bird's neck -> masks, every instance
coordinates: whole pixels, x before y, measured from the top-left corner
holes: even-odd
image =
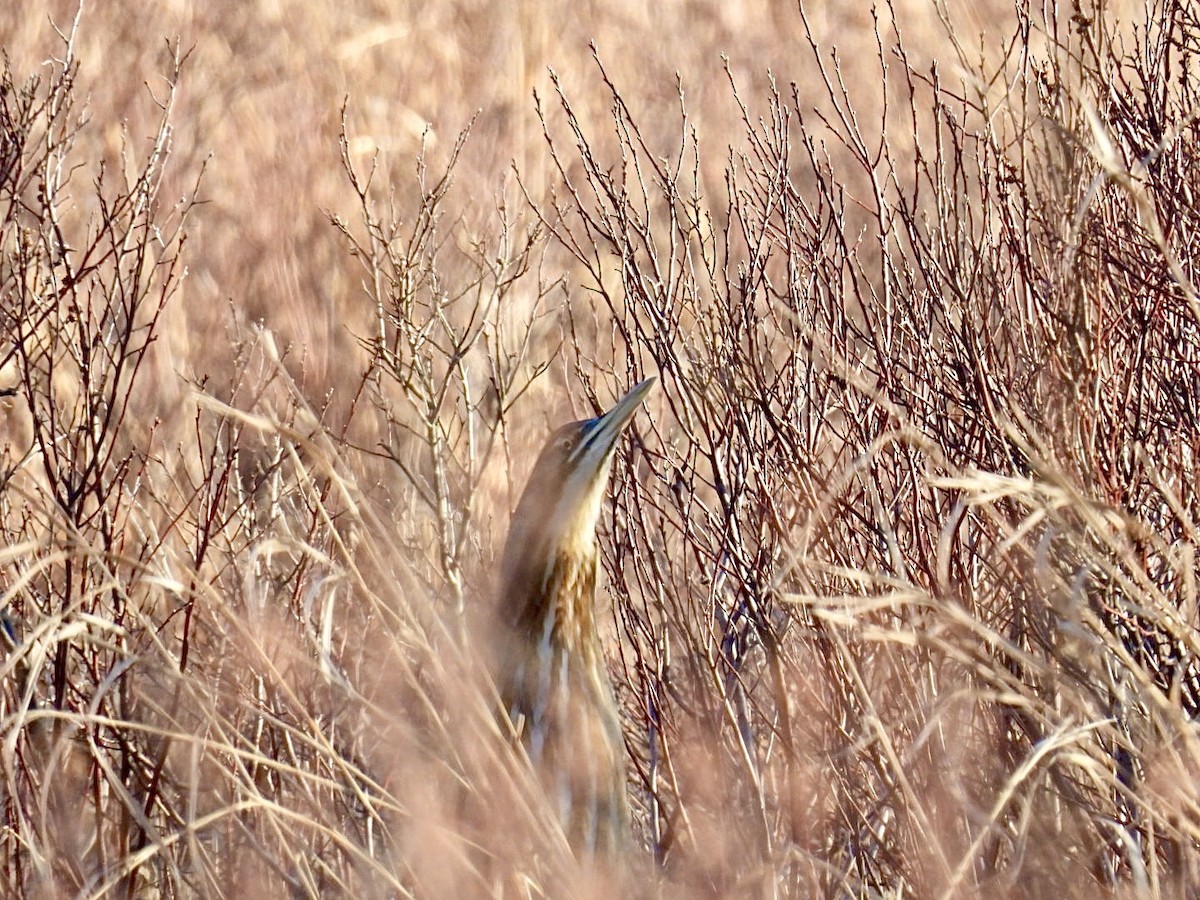
[[[505,660],[501,660],[502,682],[508,684],[518,707],[537,708],[535,699],[543,683],[557,683],[569,692],[584,691],[576,697],[608,697],[606,684],[596,681],[604,672],[601,642],[596,626],[595,596],[598,556],[594,545],[583,552],[577,547],[547,553],[544,567],[509,572],[500,612],[509,635]],[[503,605],[505,601],[517,605],[509,607]]]
[[[541,625],[544,631],[549,626],[553,643],[567,650],[589,654],[599,646],[595,617],[595,602],[598,555],[594,544],[585,550],[577,548],[555,554],[544,584],[543,617]]]
[[[536,643],[544,643],[573,650],[588,650],[596,643],[595,614],[595,601],[598,555],[594,544],[588,547],[552,548],[542,556],[544,562],[538,567],[519,567],[508,572],[500,613],[517,630]],[[505,609],[504,602],[517,604]]]

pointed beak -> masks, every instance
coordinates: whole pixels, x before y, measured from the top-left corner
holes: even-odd
[[[606,457],[611,450],[619,436],[632,420],[635,414],[657,381],[656,377],[651,376],[635,386],[606,413],[594,420],[584,443],[587,455],[592,456]]]

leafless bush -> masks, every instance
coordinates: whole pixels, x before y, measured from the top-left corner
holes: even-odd
[[[150,95],[162,118],[147,142],[127,134],[119,159],[92,167],[74,153],[74,136],[91,124],[75,105],[74,33],[70,33],[45,77],[17,84],[7,70],[0,86],[0,181],[4,370],[8,375],[3,506],[5,608],[10,650],[5,659],[3,878],[6,895],[217,894],[289,890],[309,894],[398,884],[397,871],[369,847],[390,799],[361,766],[372,747],[372,733],[351,726],[366,701],[345,684],[360,658],[352,651],[333,659],[331,626],[351,574],[337,524],[354,497],[336,463],[313,438],[320,430],[267,338],[240,336],[242,368],[221,381],[206,380],[200,404],[179,402],[183,386],[155,354],[161,318],[181,292],[186,223],[198,202],[198,186],[177,203],[165,202],[160,189],[170,157],[172,108],[183,56]]]
[[[1184,5],[1163,3],[1148,16],[1136,55],[1121,47],[1098,12],[1063,21],[1030,17],[993,72],[960,59],[969,75],[947,82],[940,67],[917,72],[899,35],[880,35],[880,89],[890,105],[878,126],[861,122],[836,58],[812,42],[815,75],[828,94],[814,111],[799,92],[771,86],[760,112],[733,86],[746,131],[730,152],[723,203],[700,193],[701,143],[682,98],[676,146],[652,146],[608,73],[614,129],[607,138],[588,133],[560,88],[558,118],[542,110],[549,146],[565,187],[542,215],[614,322],[613,345],[580,349],[587,360],[613,354],[664,374],[665,401],[612,510],[618,550],[609,560],[622,627],[631,749],[640,758],[645,830],[673,877],[724,891],[744,882],[747,859],[774,889],[837,894],[910,889],[922,895],[1107,881],[1128,872],[1163,891],[1195,883],[1190,777],[1178,780],[1169,815],[1144,768],[1157,757],[1181,779],[1195,750],[1186,716],[1194,710],[1192,565],[1195,315],[1187,252],[1192,190],[1196,21]]]
[[[1198,883],[1195,712],[1200,703],[1195,562],[1199,304],[1194,279],[1200,23],[1187,3],[1158,0],[1134,28],[1085,5],[1040,14],[1021,4],[1013,39],[974,58],[948,25],[945,60],[918,64],[887,8],[878,17],[878,79],[852,79],[803,14],[811,77],[804,88],[728,71],[728,103],[742,121],[736,136],[708,133],[680,83],[676,108],[637,108],[598,57],[594,82],[538,100],[548,163],[492,197],[455,182],[467,140],[421,152],[413,180],[397,180],[395,160],[364,160],[342,128],[349,206],[330,230],[361,276],[344,324],[357,340],[356,373],[313,399],[294,349],[231,316],[227,370],[177,364],[162,351],[163,320],[185,295],[186,224],[204,215],[197,172],[168,174],[180,52],[146,99],[160,122],[148,141],[129,134],[109,161],[80,158],[78,136],[95,125],[76,104],[74,34],[39,81],[0,80],[0,281],[4,655],[1,871],[6,895],[562,895],[624,893],[802,896],[1193,894]],[[614,873],[582,870],[496,713],[480,613],[491,601],[495,552],[546,426],[596,409],[650,372],[662,387],[623,445],[602,540],[612,606],[611,663],[624,711],[641,856]],[[578,111],[610,104],[611,132]],[[178,203],[163,185],[194,184]],[[722,158],[724,194],[711,188]]]

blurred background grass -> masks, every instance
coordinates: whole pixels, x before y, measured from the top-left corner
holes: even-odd
[[[169,311],[171,357],[182,370],[217,371],[231,364],[224,339],[229,317],[268,324],[283,340],[306,348],[301,384],[314,397],[356,381],[359,371],[342,371],[354,342],[344,326],[359,320],[358,272],[331,234],[327,214],[353,211],[339,157],[339,118],[346,104],[351,154],[361,164],[378,151],[387,181],[403,193],[424,140],[434,161],[444,160],[458,132],[476,120],[458,169],[456,200],[478,219],[489,215],[497,197],[512,196],[512,165],[535,190],[552,180],[531,93],[550,94],[549,68],[559,73],[586,128],[598,134],[609,130],[609,100],[599,91],[581,89],[595,81],[592,42],[652,140],[667,153],[675,137],[676,81],[681,81],[692,118],[710,152],[704,158],[706,184],[720,189],[725,143],[739,143],[741,127],[722,61],[750,92],[764,85],[769,72],[780,84],[795,82],[804,101],[820,106],[825,99],[795,5],[775,2],[517,3],[501,8],[487,2],[331,3],[282,1],[233,4],[163,2],[132,10],[120,4],[85,4],[75,50],[91,117],[98,124],[81,134],[80,157],[115,160],[125,131],[136,145],[150,136],[158,116],[150,94],[161,94],[174,40],[188,56],[171,136],[173,159],[164,196],[182,195],[204,162],[203,213],[192,222],[185,296]],[[873,14],[867,4],[812,3],[807,11],[816,37],[826,49],[836,48],[867,132],[879,130],[877,29],[886,34],[894,16],[917,68],[939,57],[952,68],[945,28],[934,0],[902,0]],[[78,13],[74,2],[50,0],[34,5],[10,4],[0,11],[0,33],[15,73],[34,73],[56,49],[55,27],[68,29]],[[1016,16],[1005,0],[950,3],[944,12],[965,44],[996,56]]]
[[[1200,880],[1195,712],[1198,334],[1194,285],[1197,15],[1189,4],[896,1],[879,7],[828,3],[183,3],[47,3],[0,7],[0,38],[16,86],[43,77],[30,97],[75,98],[71,135],[0,150],[0,162],[63,158],[70,174],[49,205],[40,184],[4,167],[2,420],[3,587],[15,634],[5,664],[3,885],[12,895],[571,895],[615,889],[574,865],[546,801],[501,736],[468,627],[486,597],[508,516],[547,427],[601,408],[645,373],[661,379],[619,455],[602,529],[608,659],[625,717],[639,853],[625,887],[678,896],[1186,896]],[[149,172],[169,149],[161,184],[140,193],[121,181]],[[69,277],[68,268],[111,239],[120,249]],[[61,80],[64,39],[68,32],[78,81]],[[128,195],[148,202],[134,213],[105,204]]]

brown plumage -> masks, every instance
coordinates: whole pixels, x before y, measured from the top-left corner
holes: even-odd
[[[595,529],[608,479],[614,446],[654,383],[653,377],[640,383],[602,417],[568,424],[552,433],[537,461],[510,525],[498,606],[502,646],[498,681],[506,711],[561,820],[575,852],[584,857],[615,852],[627,841],[629,824],[625,782],[625,753],[618,711],[606,670],[595,618],[595,588],[598,562]]]

